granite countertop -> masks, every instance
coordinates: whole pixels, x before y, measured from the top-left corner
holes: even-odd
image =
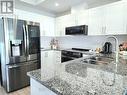
[[[84,70],[85,67],[90,68],[91,68],[104,71],[112,73],[115,73],[120,75],[125,76],[127,75],[127,59],[123,59],[123,57],[119,56],[119,60],[118,64],[115,64],[115,58],[115,54],[111,54],[107,55],[108,54],[104,55],[106,54],[97,54],[92,56],[98,56],[109,57],[114,58],[114,61],[110,62],[112,63],[106,63],[98,64],[100,65],[86,63],[82,62],[84,59],[91,57],[91,56],[88,56],[84,58],[80,58],[76,60],[73,60],[75,61],[68,63],[70,64],[66,63],[66,68],[69,67],[74,68],[70,66],[80,67],[79,68],[79,70]]]
[[[28,71],[28,76],[29,76],[48,88],[54,92],[58,95],[112,95],[112,92],[116,92],[115,93],[114,95],[121,95],[121,94],[123,90],[123,84],[127,84],[127,83],[124,79],[125,83],[123,83],[124,76],[125,77],[127,77],[127,60],[120,57],[119,58],[119,62],[116,69],[116,64],[112,63],[114,62],[107,64],[100,64],[98,65],[83,63],[82,60],[92,56],[86,56],[88,57],[81,58],[74,60],[62,63],[63,64],[52,64],[52,66],[44,63],[41,69],[29,72]],[[107,80],[105,77],[104,81],[105,80],[110,84],[112,84],[109,86],[107,86],[102,80],[102,75],[107,77]],[[114,84],[113,83],[112,81],[114,77],[114,73],[118,75],[115,80]],[[120,89],[118,90],[113,91],[112,89],[114,89],[114,86],[110,86],[113,85],[114,85],[115,83],[116,88]],[[113,55],[107,55],[109,56],[116,57]],[[122,86],[119,84],[120,82],[122,85]],[[100,85],[98,89],[98,87],[99,83]],[[107,87],[109,88],[103,88],[103,87]],[[109,73],[104,73],[107,72]],[[109,74],[111,73],[112,75]],[[126,86],[127,88],[127,85],[125,85]]]
[[[51,78],[46,80],[42,80],[41,78],[42,78],[41,74],[41,70],[39,69],[37,70],[35,70],[27,73],[27,75],[34,79],[49,89],[54,92],[58,95],[84,95],[80,93],[82,92],[79,93],[75,91],[78,89],[74,89],[71,84],[67,83],[66,81],[61,79],[57,76],[55,76]]]

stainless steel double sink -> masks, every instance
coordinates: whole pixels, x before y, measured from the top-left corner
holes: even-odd
[[[114,61],[114,58],[113,57],[99,56],[91,56],[93,57],[82,59],[84,60],[81,60],[82,63],[95,64],[95,65],[104,64],[108,64]]]
[[[91,64],[91,67],[93,63],[94,65],[92,66],[99,65],[106,65],[110,64],[110,63],[115,61],[116,60],[112,57],[102,56],[92,56],[92,57],[81,59],[80,62],[73,62],[65,65],[65,71],[72,74],[77,75],[75,76],[86,77],[87,75],[87,65],[85,64]]]

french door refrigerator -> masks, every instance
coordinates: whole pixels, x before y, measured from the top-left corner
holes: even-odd
[[[7,90],[5,91],[10,92],[24,87],[29,85],[29,78],[26,73],[29,71],[34,70],[40,68],[40,27],[39,23],[22,20],[20,20],[12,18],[4,18],[0,19],[0,29],[1,35],[0,33],[1,39],[1,57],[2,81],[3,87]]]

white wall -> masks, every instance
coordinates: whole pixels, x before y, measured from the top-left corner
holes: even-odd
[[[41,48],[44,48],[49,49],[50,47],[50,43],[53,37],[41,36]]]

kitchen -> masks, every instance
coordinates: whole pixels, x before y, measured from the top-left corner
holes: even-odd
[[[14,0],[15,6],[13,15],[8,14],[6,15],[1,13],[0,17],[2,19],[0,28],[3,29],[2,24],[7,32],[1,32],[3,33],[0,40],[1,42],[1,53],[2,65],[2,80],[7,78],[9,81],[6,81],[1,89],[5,88],[5,91],[0,89],[0,94],[5,95],[2,93],[11,92],[8,94],[22,92],[22,88],[26,87],[30,84],[30,87],[26,88],[28,92],[27,94],[21,94],[24,95],[36,95],[34,94],[43,95],[106,95],[126,95],[126,65],[127,61],[126,59],[127,51],[126,53],[127,31],[127,4],[126,0],[107,0],[103,1],[97,0],[76,0],[74,1],[70,0],[61,1],[57,0],[55,1],[45,0],[47,1],[40,0],[36,0],[32,2],[31,0],[26,1],[22,0]],[[10,68],[20,66],[22,65],[16,63],[24,63],[25,65],[22,69],[14,70],[11,75],[11,71],[4,69],[6,64]],[[7,54],[8,49],[6,45],[8,46],[8,42],[11,50],[8,57],[3,57],[4,53]],[[20,58],[18,57],[23,57],[27,61],[15,60]],[[28,66],[33,63],[38,63],[38,66],[31,65],[30,67]],[[10,31],[9,35],[5,34]],[[11,33],[11,31],[15,31],[15,33]],[[10,58],[10,62],[6,59]],[[5,77],[6,73],[9,76]],[[26,78],[27,83],[24,82]],[[2,43],[5,41],[7,44]],[[22,86],[20,85],[24,83],[25,84]],[[25,74],[19,74],[25,72]]]

